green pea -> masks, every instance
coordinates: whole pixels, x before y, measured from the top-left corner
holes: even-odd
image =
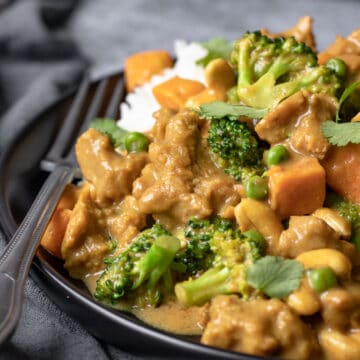
[[[266,155],[266,164],[269,166],[278,164],[288,159],[289,157],[289,153],[287,149],[284,145],[275,145],[269,149]]]
[[[355,228],[351,237],[351,241],[355,246],[358,251],[360,251],[360,228]]]
[[[252,176],[248,181],[245,186],[245,193],[247,197],[255,199],[260,200],[266,197],[268,192],[267,180],[266,179],[259,176]]]
[[[322,292],[328,289],[337,285],[337,280],[336,275],[333,270],[329,267],[321,267],[323,268],[319,268],[311,270],[308,274],[310,281],[312,287],[318,292]]]
[[[347,71],[347,66],[345,62],[343,60],[335,58],[330,58],[326,63],[326,67],[334,71],[338,77],[343,78],[345,78]]]
[[[147,151],[148,145],[149,145],[149,141],[147,137],[142,133],[138,132],[131,132],[125,136],[124,142],[125,148],[129,153],[139,152],[143,151]]]

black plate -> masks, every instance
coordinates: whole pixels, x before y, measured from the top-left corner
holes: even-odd
[[[82,283],[70,278],[64,269],[61,262],[40,248],[31,268],[31,276],[47,293],[54,302],[67,313],[82,324],[94,336],[128,351],[155,356],[167,356],[171,354],[171,358],[214,359],[266,359],[263,358],[225,351],[201,345],[196,337],[172,335],[148,326],[130,314],[112,310],[94,301]],[[0,160],[0,223],[8,239],[15,232],[16,228],[28,209],[47,175],[39,167],[39,163],[49,147],[72,101],[72,94],[61,99],[55,105],[44,111],[42,115],[30,121],[28,125],[20,131],[3,153]],[[123,74],[120,73],[109,76],[111,82]]]

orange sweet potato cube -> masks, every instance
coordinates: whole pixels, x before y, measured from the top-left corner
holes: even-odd
[[[128,92],[133,91],[136,86],[140,86],[144,84],[151,79],[152,76],[156,74],[161,74],[165,68],[171,68],[173,65],[173,61],[169,52],[165,50],[154,50],[150,51],[139,52],[129,56],[125,61],[124,70],[126,82],[126,88]]]
[[[174,110],[178,110],[184,107],[187,99],[202,92],[206,87],[200,82],[192,80],[181,78],[176,76],[158,85],[153,88],[153,94],[160,105]]]
[[[283,220],[293,215],[303,215],[310,214],[318,208],[323,206],[326,190],[325,171],[316,158],[304,158],[294,162],[289,162],[282,166],[274,166],[270,168],[268,172],[269,182],[269,194],[271,206]]]
[[[326,179],[327,183],[330,187],[350,201],[356,203],[360,203],[360,144],[350,144],[340,147],[332,146],[322,162],[326,172]]]
[[[56,257],[61,258],[61,247],[62,241],[64,237],[68,222],[69,222],[72,211],[71,209],[58,208],[54,212],[50,221],[41,240],[41,244],[45,249]]]
[[[61,258],[61,246],[70,217],[72,213],[72,210],[76,203],[80,193],[81,188],[70,184],[65,189],[49,222],[41,239],[41,245],[48,251],[56,257]]]

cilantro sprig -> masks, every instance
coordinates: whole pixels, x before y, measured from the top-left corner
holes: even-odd
[[[271,298],[284,298],[299,287],[304,271],[303,265],[297,261],[275,256],[266,256],[255,262],[247,271],[246,278],[249,285],[259,290]]]
[[[336,117],[335,121],[338,123],[340,120],[341,122],[340,116],[340,112],[341,108],[350,95],[360,86],[360,80],[349,85],[343,92],[339,100],[338,108],[336,113]]]
[[[110,141],[111,141],[115,148],[119,148],[122,150],[125,148],[124,141],[125,136],[130,132],[118,126],[114,119],[106,118],[96,118],[90,123],[89,127],[94,129],[100,132],[109,137]]]
[[[360,144],[360,122],[337,123],[332,121],[327,121],[322,124],[321,129],[323,134],[328,140],[332,145],[340,146],[344,146],[350,143]]]
[[[328,140],[332,145],[339,146],[344,146],[350,143],[360,144],[360,122],[349,122],[341,123],[340,112],[341,108],[350,95],[360,86],[360,80],[353,83],[345,89],[340,98],[336,114],[335,121],[326,121],[321,125],[321,129],[322,133]]]
[[[215,59],[220,58],[227,60],[230,58],[230,54],[233,47],[233,43],[225,39],[220,37],[216,37],[208,40],[208,41],[201,44],[208,52],[203,58],[199,59],[196,63],[204,67],[211,61]]]
[[[201,118],[204,118],[209,120],[220,119],[227,117],[230,119],[237,119],[242,116],[244,116],[255,119],[260,119],[264,117],[268,113],[268,109],[258,109],[247,106],[241,105],[236,105],[230,104],[220,101],[214,101],[209,103],[201,105],[198,113]]]
[[[102,133],[108,137],[115,148],[119,149],[121,151],[125,150],[130,153],[136,152],[147,151],[149,143],[147,136],[142,133],[138,132],[130,132],[118,126],[114,119],[106,118],[96,118],[90,123],[89,127],[94,129]]]

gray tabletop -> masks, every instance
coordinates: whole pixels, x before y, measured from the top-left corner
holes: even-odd
[[[172,51],[174,39],[195,40],[203,41],[217,35],[233,40],[247,30],[255,30],[265,27],[274,32],[278,32],[294,25],[302,15],[311,15],[314,20],[314,29],[318,49],[323,49],[335,39],[336,34],[346,36],[359,25],[360,1],[354,0],[304,0],[298,1],[276,0],[144,0],[83,0],[65,26],[56,31],[55,35],[73,39],[81,55],[81,59],[89,63],[94,74],[101,74],[121,67],[126,56],[137,51],[155,48],[164,48]],[[138,354],[128,354],[110,345],[101,343],[50,301],[42,290],[29,278],[25,291],[25,300],[22,319],[11,341],[0,349],[0,359],[138,359]],[[46,73],[50,73],[63,65],[63,61],[37,59],[2,57],[0,45],[0,116],[2,111],[4,123],[7,115],[17,106],[18,101],[24,101],[38,80]],[[34,0],[18,1],[0,13],[0,39],[15,37],[19,40],[33,38],[40,38],[50,35],[37,16],[38,1]],[[0,232],[0,248],[5,244]]]

